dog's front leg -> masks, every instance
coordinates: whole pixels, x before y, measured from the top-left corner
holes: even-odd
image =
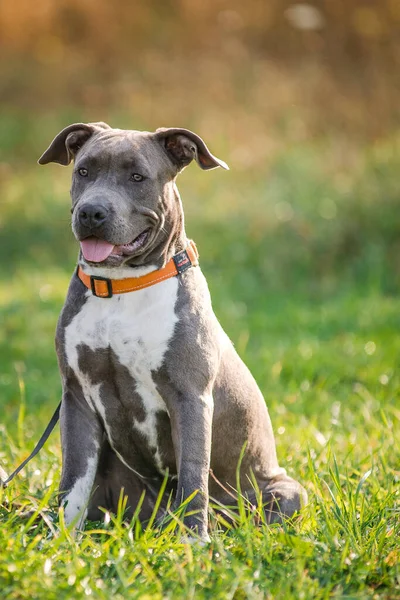
[[[66,389],[63,396],[60,417],[62,453],[63,459],[59,501],[64,508],[65,521],[67,525],[74,524],[78,529],[82,527],[87,513],[87,509],[97,469],[103,431],[96,414],[90,408],[81,394],[77,395],[74,391]]]
[[[210,463],[213,405],[212,394],[197,394],[189,393],[177,399],[170,413],[172,435],[175,453],[178,476],[178,487],[174,508],[178,507],[181,503],[194,493],[196,494],[186,508],[186,513],[193,513],[186,516],[184,520],[185,525],[197,533],[204,542],[209,540],[207,529],[208,517],[208,483]]]

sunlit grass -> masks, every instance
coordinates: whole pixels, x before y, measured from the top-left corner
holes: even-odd
[[[222,532],[216,518],[211,516],[212,544],[206,548],[185,545],[171,527],[144,531],[137,520],[125,523],[121,512],[104,523],[88,523],[86,531],[73,538],[55,509],[61,459],[58,434],[54,434],[44,450],[0,496],[0,596],[8,599],[41,598],[229,598],[240,599],[283,598],[397,598],[400,594],[399,545],[400,416],[398,358],[400,354],[398,231],[396,216],[399,212],[397,150],[393,139],[363,149],[346,164],[326,140],[278,153],[265,172],[244,170],[204,173],[192,167],[182,175],[180,187],[186,209],[188,234],[197,242],[216,313],[261,386],[272,417],[281,465],[307,486],[311,500],[298,519],[284,527],[254,524],[255,514],[244,507],[235,526]],[[78,252],[69,228],[68,169],[36,167],[33,156],[12,169],[3,165],[0,250],[3,258],[0,276],[0,401],[1,405],[0,462],[9,473],[31,450],[58,403],[61,390],[53,342],[56,323]],[[16,505],[42,516],[37,521],[21,519]],[[55,131],[47,131],[42,140],[45,146]]]

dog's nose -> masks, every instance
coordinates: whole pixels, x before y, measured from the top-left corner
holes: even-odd
[[[78,214],[79,221],[83,226],[91,228],[96,228],[100,226],[104,223],[106,219],[108,214],[108,210],[104,206],[97,204],[85,204],[80,207]]]

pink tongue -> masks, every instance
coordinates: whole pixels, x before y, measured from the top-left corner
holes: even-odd
[[[85,259],[91,262],[101,262],[105,260],[112,252],[114,248],[114,245],[107,242],[94,237],[90,237],[80,242],[81,248]]]

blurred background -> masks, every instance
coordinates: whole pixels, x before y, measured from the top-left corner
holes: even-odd
[[[26,401],[30,415],[22,435],[35,437],[58,401],[60,388],[52,340],[56,321],[78,253],[69,227],[69,170],[55,165],[40,168],[35,162],[59,130],[74,121],[105,121],[114,127],[153,130],[161,126],[188,127],[202,136],[214,154],[228,162],[232,171],[203,173],[193,165],[179,177],[189,237],[196,239],[218,316],[258,380],[273,411],[278,436],[301,424],[322,448],[336,426],[341,443],[355,446],[360,425],[354,415],[362,409],[371,417],[384,406],[394,405],[399,390],[395,367],[400,347],[393,333],[400,327],[398,296],[400,269],[399,207],[399,131],[400,3],[396,0],[325,0],[302,3],[284,0],[115,0],[23,0],[0,3],[0,319],[0,399],[3,421],[12,432],[18,421],[21,436]],[[297,435],[282,437],[288,462],[299,459]]]
[[[250,235],[262,245],[275,236],[272,262],[264,256],[268,279],[297,279],[298,267],[309,269],[311,279],[328,279],[336,269],[342,274],[362,271],[362,277],[374,276],[390,287],[390,271],[396,270],[397,241],[396,222],[396,148],[399,140],[400,6],[396,0],[328,0],[311,3],[294,3],[283,0],[216,1],[198,0],[151,1],[64,0],[22,0],[0,4],[0,117],[2,204],[1,237],[9,258],[3,268],[14,270],[22,256],[18,231],[23,227],[43,228],[59,242],[59,257],[71,252],[64,225],[53,224],[51,233],[41,216],[54,210],[60,218],[68,218],[67,203],[57,204],[59,194],[65,195],[69,175],[54,167],[42,174],[34,162],[58,130],[71,122],[104,120],[117,127],[153,130],[160,126],[182,126],[194,129],[231,167],[231,173],[187,174],[182,179],[187,203],[199,219],[209,218],[218,228],[225,217],[241,229],[251,225]],[[28,251],[55,266],[48,244],[37,231]],[[53,197],[50,208],[42,194],[31,188],[46,178],[46,195]],[[30,200],[19,203],[21,193]],[[245,249],[230,249],[242,255]],[[9,240],[10,225],[15,234]]]

